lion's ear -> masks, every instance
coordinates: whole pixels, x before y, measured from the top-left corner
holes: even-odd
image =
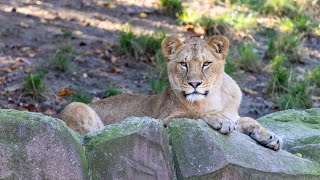
[[[161,45],[162,47],[162,51],[165,57],[167,57],[175,53],[177,49],[183,45],[183,44],[177,37],[171,36],[166,37],[164,40],[163,40]]]
[[[220,54],[222,54],[223,58],[225,58],[228,52],[229,46],[229,40],[224,36],[215,35],[211,37],[210,38],[207,43],[212,47],[213,47],[216,52]]]

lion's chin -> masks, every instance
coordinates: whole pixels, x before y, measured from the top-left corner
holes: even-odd
[[[192,102],[203,101],[205,99],[205,95],[199,94],[189,94],[191,95],[187,95],[186,98],[188,101]]]

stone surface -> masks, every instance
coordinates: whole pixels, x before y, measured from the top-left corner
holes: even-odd
[[[302,157],[310,159],[316,161],[320,163],[320,108],[312,108],[314,109],[303,110],[305,111],[293,110],[287,110],[274,113],[265,116],[258,119],[259,122],[265,127],[273,131],[284,139],[284,146],[283,148],[293,153],[301,153]]]
[[[143,118],[129,118],[119,123],[107,126],[105,128],[93,133],[89,134],[84,137],[84,143],[86,147],[86,152],[88,159],[89,166],[91,170],[91,175],[93,179],[137,179],[141,180],[148,179],[155,179],[164,180],[173,178],[173,170],[171,164],[171,158],[169,150],[169,142],[161,121],[145,117]]]
[[[291,179],[320,179],[320,168],[319,164],[293,155],[287,152],[282,150],[278,152],[265,148],[259,145],[249,137],[243,134],[236,132],[229,135],[223,135],[211,129],[206,123],[201,120],[178,119],[170,123],[169,129],[174,156],[174,161],[178,179]]]
[[[79,138],[73,131],[66,127],[65,123],[59,120],[36,113],[31,113],[12,110],[0,110],[0,179],[42,179],[55,180],[76,179],[74,180],[88,179],[86,161],[84,150],[80,143]]]

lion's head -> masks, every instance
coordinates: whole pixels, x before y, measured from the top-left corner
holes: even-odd
[[[163,53],[167,59],[168,74],[171,88],[180,93],[190,102],[200,101],[204,100],[206,96],[210,95],[215,88],[221,85],[224,69],[225,59],[228,51],[229,43],[228,39],[223,36],[212,36],[207,42],[198,38],[194,38],[186,42],[182,42],[177,38],[173,36],[169,36],[162,41],[162,49]]]

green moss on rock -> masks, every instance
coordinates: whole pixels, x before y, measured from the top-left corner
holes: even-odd
[[[320,177],[320,166],[316,163],[293,155],[284,151],[275,152],[258,144],[248,136],[237,132],[232,133],[229,135],[223,135],[212,129],[202,120],[178,119],[169,124],[169,129],[171,142],[174,154],[174,160],[176,167],[177,177],[181,179],[232,179],[236,178],[241,179],[273,179],[277,178],[288,179],[316,179]]]
[[[29,179],[38,178],[58,177],[67,172],[74,173],[74,177],[83,177],[87,178],[87,164],[84,149],[81,144],[79,135],[67,127],[63,121],[37,113],[26,112],[14,110],[0,110],[0,160],[3,164],[0,165],[5,169],[11,178],[18,179],[22,177]],[[10,152],[10,158],[2,155],[6,152]],[[52,167],[50,166],[59,160],[60,166],[56,165]],[[65,159],[62,155],[70,155],[69,159]],[[60,171],[60,175],[53,171]],[[0,173],[5,174],[6,172],[2,172]]]

